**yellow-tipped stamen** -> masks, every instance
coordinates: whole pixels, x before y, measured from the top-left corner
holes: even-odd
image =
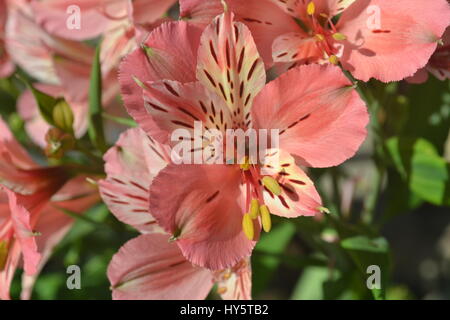
[[[245,156],[244,161],[240,166],[241,169],[245,171],[248,170],[249,170],[250,166],[250,164],[249,157],[247,156]]]
[[[320,16],[324,18],[328,19],[329,16],[328,15],[324,13],[320,13]]]
[[[309,15],[313,15],[315,12],[315,5],[313,1],[311,1],[307,6],[307,14]]]
[[[330,210],[328,208],[321,206],[322,207],[318,207],[317,210],[321,212],[321,213],[330,214]]]
[[[222,294],[226,293],[227,289],[226,287],[220,287],[217,289],[217,293],[220,294]]]
[[[262,205],[260,208],[261,220],[263,228],[265,232],[269,232],[271,229],[271,219],[269,210],[266,205]]]
[[[335,40],[339,41],[346,40],[346,36],[344,34],[337,32],[338,33],[334,33],[332,36]]]
[[[259,201],[256,199],[252,199],[251,201],[250,210],[249,214],[252,219],[256,219],[259,215],[260,211],[259,210]]]
[[[336,65],[339,63],[339,60],[337,56],[333,55],[331,55],[328,60],[329,60],[330,63]]]
[[[325,40],[325,37],[321,34],[316,34],[315,36],[317,41],[321,41]]]
[[[244,233],[249,240],[253,240],[254,236],[254,227],[252,219],[248,213],[247,213],[243,215],[242,225]]]
[[[277,196],[281,194],[282,190],[280,186],[276,180],[272,177],[268,176],[265,176],[262,178],[262,182],[265,187],[271,192],[275,195]]]

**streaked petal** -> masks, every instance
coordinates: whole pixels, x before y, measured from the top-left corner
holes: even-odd
[[[197,78],[208,88],[224,99],[230,110],[236,117],[239,122],[245,122],[245,117],[249,112],[254,98],[265,84],[266,79],[264,65],[255,46],[250,30],[244,24],[237,22],[233,22],[233,15],[228,12],[215,18],[211,24],[206,28],[202,36],[198,53]]]
[[[397,81],[413,75],[417,70],[425,66],[437,46],[438,39],[442,36],[450,20],[450,7],[446,0],[429,1],[425,0],[402,0],[394,1],[372,0],[365,0],[356,2],[344,11],[337,27],[342,34],[346,35],[348,40],[345,44],[342,60],[343,67],[352,72],[355,78],[366,81],[373,77],[384,82]],[[375,25],[378,14],[380,25]],[[373,26],[368,24],[373,22]]]
[[[153,179],[161,169],[165,167],[170,159],[168,159],[168,150],[163,146],[157,143],[144,133],[141,129],[136,128],[128,130],[121,135],[116,145],[107,152],[104,157],[105,163],[105,170],[107,174],[107,178],[99,182],[101,195],[110,210],[117,218],[123,222],[131,225],[142,232],[149,232],[158,228],[153,217],[149,211],[149,187]]]
[[[303,65],[292,69],[268,84],[255,99],[254,106],[252,110],[253,119],[257,127],[261,129],[280,129],[280,148],[299,158],[301,164],[314,167],[325,167],[337,165],[354,155],[366,137],[367,132],[365,128],[368,122],[368,114],[364,103],[352,87],[351,83],[336,66]]]
[[[125,244],[113,258],[108,268],[108,276],[113,289],[113,299],[120,300],[136,299],[140,300],[147,299],[170,299],[174,300],[193,299],[205,299],[213,284],[211,271],[194,266],[184,258],[176,243],[169,243],[169,236],[160,234],[146,234],[131,240]]]
[[[177,243],[186,258],[194,264],[214,270],[223,269],[234,265],[244,257],[249,255],[255,243],[247,239],[242,230],[242,221],[243,213],[240,191],[240,169],[236,166],[219,165],[170,165],[163,169],[154,180],[150,188],[150,210],[154,215],[160,225],[177,239]],[[259,227],[255,229],[259,231]]]

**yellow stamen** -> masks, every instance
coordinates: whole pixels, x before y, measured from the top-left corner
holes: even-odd
[[[328,19],[328,15],[324,13],[320,13],[320,16],[324,18]]]
[[[271,229],[271,219],[269,210],[266,205],[262,205],[260,208],[261,218],[263,228],[265,232],[269,232]]]
[[[9,249],[8,246],[8,242],[6,241],[1,241],[0,244],[0,271],[4,269],[6,262],[8,254]]]
[[[316,34],[315,36],[317,41],[321,41],[325,40],[325,37],[321,34]]]
[[[339,62],[339,60],[337,56],[333,55],[332,54],[329,58],[329,62],[335,65],[337,65]]]
[[[243,215],[242,225],[244,233],[249,240],[253,240],[254,236],[254,227],[253,222],[249,214],[247,213]]]
[[[311,1],[307,6],[307,14],[309,15],[313,15],[315,11],[315,5],[313,1]]]
[[[248,170],[249,170],[250,166],[249,157],[247,156],[245,156],[244,161],[240,166],[241,169],[245,171]]]
[[[332,36],[335,40],[339,41],[346,40],[346,36],[344,34],[340,33],[335,33]]]
[[[252,219],[256,219],[259,215],[259,203],[257,199],[253,199],[251,200],[250,211],[250,216]]]
[[[226,293],[227,289],[226,287],[220,287],[217,289],[217,293],[220,294],[222,294]]]
[[[281,194],[282,191],[280,186],[277,181],[273,178],[269,176],[265,176],[262,178],[262,182],[265,187],[275,195],[277,196]]]
[[[223,279],[226,280],[230,279],[232,275],[232,273],[228,271],[228,273],[227,271],[224,275],[223,273]]]

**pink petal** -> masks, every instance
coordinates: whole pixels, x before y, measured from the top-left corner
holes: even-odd
[[[52,201],[43,209],[36,224],[35,229],[40,235],[36,238],[38,250],[41,253],[42,257],[38,266],[36,274],[32,275],[23,274],[22,279],[22,284],[21,299],[25,300],[30,299],[35,281],[38,275],[50,257],[55,246],[63,239],[74,223],[74,219],[61,211],[62,208],[77,213],[82,214],[100,200],[97,190],[90,184],[86,181],[86,177],[80,176],[68,182],[57,194],[52,197]]]
[[[251,31],[260,53],[267,67],[272,66],[272,44],[275,38],[283,34],[300,30],[300,28],[293,19],[276,5],[275,1],[263,0],[227,0],[226,2],[230,11],[236,15],[236,20],[245,23]],[[217,15],[223,12],[223,6],[219,0],[206,1],[200,0],[180,0],[181,11],[180,16],[190,19],[189,21],[205,26],[211,22]]]
[[[242,230],[242,219],[243,215],[242,202],[240,195],[240,170],[238,166],[216,165],[170,165],[163,169],[154,180],[150,188],[150,210],[163,228],[177,239],[177,243],[185,257],[194,264],[214,270],[223,269],[231,266],[250,254],[255,242],[247,239]]]
[[[365,105],[349,81],[338,67],[332,66],[304,65],[290,70],[267,85],[255,99],[252,114],[256,127],[267,129],[280,129],[280,148],[298,157],[302,165],[317,167],[325,167],[338,165],[347,159],[353,156],[366,137],[366,126],[368,122],[368,115]]]
[[[225,270],[218,272],[215,276],[215,280],[218,286],[218,292],[224,300],[251,300],[252,298],[251,292],[252,284],[252,273],[250,261],[250,257],[245,259],[243,259],[234,266]]]
[[[149,187],[153,179],[161,169],[165,167],[170,160],[167,155],[168,151],[165,147],[155,142],[140,129],[128,129],[121,135],[116,145],[107,152],[104,157],[105,162],[105,170],[107,174],[107,178],[99,182],[101,195],[110,210],[117,218],[123,222],[133,226],[142,232],[148,232],[158,228],[154,219],[149,211]]]
[[[161,18],[170,8],[177,0],[136,0],[132,2],[132,12],[133,22],[136,24],[145,24],[154,22]]]
[[[224,99],[232,113],[237,113],[240,117],[239,122],[244,122],[253,100],[256,95],[263,87],[266,79],[264,65],[259,55],[249,29],[244,24],[237,22],[233,22],[233,15],[229,13],[225,13],[215,18],[211,24],[203,32],[198,53],[197,78],[208,88]]]
[[[31,4],[37,23],[45,29],[48,33],[68,39],[77,40],[83,40],[97,37],[106,29],[111,22],[100,10],[101,5],[98,0],[49,0],[39,1],[33,0]],[[68,8],[74,4],[80,8],[80,29],[70,29],[66,26],[70,15],[67,12]]]
[[[318,17],[322,14],[324,14],[330,17],[334,17],[342,12],[354,2],[357,0],[304,0],[300,1],[294,0],[285,0],[281,1],[277,1],[273,1],[287,13],[291,15],[304,21],[308,20],[307,7],[310,2],[313,2],[315,6],[315,16]]]
[[[36,238],[31,226],[31,214],[23,205],[19,203],[16,194],[8,189],[4,188],[3,189],[8,196],[12,223],[14,230],[14,235],[20,245],[24,261],[24,269],[27,274],[32,275],[36,273],[39,261],[42,258],[37,249]]]
[[[198,45],[201,33],[201,29],[181,21],[177,22],[165,23],[151,33],[144,45],[152,50],[150,56],[141,48],[135,50],[125,58],[120,67],[119,78],[121,89],[123,99],[128,112],[139,124],[141,128],[148,132],[154,129],[155,123],[148,114],[144,107],[142,88],[136,83],[136,79],[143,83],[163,79],[175,80],[183,82],[188,82],[195,81],[195,76],[196,60]],[[176,43],[176,45],[166,45],[169,43]]]
[[[450,20],[450,7],[446,0],[429,1],[425,0],[402,0],[394,1],[372,0],[367,0],[356,2],[344,12],[337,26],[339,31],[348,37],[348,41],[345,45],[342,60],[342,65],[358,79],[366,81],[373,77],[384,82],[397,81],[413,75],[419,69],[424,67],[437,46],[437,42],[444,32]],[[373,14],[369,6],[375,6],[380,9],[380,28],[372,30],[368,26]]]
[[[291,33],[282,35],[276,39],[273,44],[273,58],[274,62],[288,63],[297,61],[302,64],[306,64],[317,61],[323,58],[323,52],[317,47],[315,38],[309,36],[303,32],[299,32],[295,33]]]
[[[22,169],[30,169],[37,168],[37,166],[21,145],[17,141],[2,118],[0,116],[0,160],[1,158],[0,164],[5,162],[9,162]]]
[[[211,271],[194,266],[183,257],[179,249],[175,243],[169,243],[168,235],[154,234],[146,234],[131,240],[125,244],[113,258],[108,268],[108,276],[113,289],[113,299],[120,300],[136,299],[140,300],[147,299],[170,299],[174,300],[193,299],[205,299],[213,284]]]
[[[277,215],[290,218],[301,216],[311,216],[317,214],[321,205],[321,199],[312,182],[302,169],[297,166],[293,157],[284,151],[280,151],[279,155],[267,156],[264,171],[264,175],[270,175],[277,180],[282,189],[281,195],[276,196],[267,189],[264,193],[264,200],[271,213]]]
[[[186,130],[194,137],[195,122],[201,121],[202,125],[201,129],[216,129],[225,132],[225,128],[231,128],[233,124],[234,119],[223,99],[208,90],[199,82],[195,82],[183,84],[175,81],[159,81],[161,82],[147,83],[144,92],[145,109],[152,117],[157,125],[153,130],[148,132],[162,143],[170,143],[169,136],[177,129],[182,129]]]

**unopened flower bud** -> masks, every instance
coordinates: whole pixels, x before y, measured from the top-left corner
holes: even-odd
[[[74,118],[73,113],[70,106],[69,105],[64,99],[60,99],[56,104],[53,109],[53,121],[56,127],[64,131],[65,132],[72,133],[73,131],[73,126]]]

